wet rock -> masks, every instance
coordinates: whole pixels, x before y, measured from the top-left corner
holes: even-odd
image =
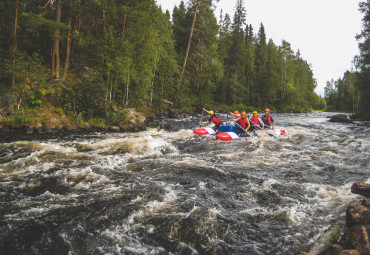
[[[370,198],[370,184],[362,182],[355,182],[351,187],[351,192],[353,193],[362,195],[368,198]]]
[[[332,122],[342,122],[347,123],[352,122],[348,117],[346,114],[336,114],[338,115],[333,115],[329,121]]]
[[[34,131],[34,129],[32,127],[28,126],[23,126],[23,130],[27,133],[33,133]]]
[[[118,126],[111,126],[107,129],[110,131],[120,131],[120,127]]]
[[[368,199],[364,199],[362,203],[362,205],[369,209],[370,211],[370,198],[366,198]]]
[[[342,251],[339,255],[361,255],[358,251],[354,250],[346,250]]]
[[[355,225],[360,224],[364,225],[369,223],[370,214],[370,210],[366,207],[362,205],[356,205],[354,206],[350,206],[347,208],[346,215],[346,223],[347,227],[351,227]]]
[[[370,255],[370,245],[368,233],[366,227],[363,225],[355,225],[349,229],[350,236],[350,240],[354,248],[362,255]]]
[[[43,125],[40,123],[36,123],[34,126],[34,133],[43,133]]]
[[[344,250],[343,247],[337,244],[330,246],[328,249],[318,254],[321,255],[338,255]]]

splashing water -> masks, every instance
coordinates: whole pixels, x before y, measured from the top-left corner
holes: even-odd
[[[104,133],[24,139],[0,143],[0,196],[1,200],[0,249],[3,254],[293,254],[308,249],[327,230],[334,225],[342,225],[346,206],[357,197],[349,192],[353,181],[369,181],[369,127],[365,125],[329,123],[326,117],[328,113],[307,114],[278,114],[274,116],[280,127],[285,129],[287,134],[276,139],[260,132],[245,141],[220,142],[213,137],[195,137],[190,129],[198,126],[199,116],[190,117],[185,121],[164,119],[162,123],[168,130],[149,129],[139,133]]]

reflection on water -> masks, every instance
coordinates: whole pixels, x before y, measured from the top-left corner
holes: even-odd
[[[223,142],[211,137],[194,137],[191,128],[198,128],[200,116],[189,117],[187,121],[163,119],[161,123],[167,130],[150,129],[139,133],[106,133],[25,139],[0,144],[0,249],[7,254],[223,254],[294,254],[302,250],[307,250],[330,226],[343,224],[345,208],[356,196],[350,193],[349,188],[354,181],[369,181],[369,127],[353,124],[327,123],[327,113],[307,114],[278,114],[274,116],[279,127],[285,129],[287,134],[276,139],[260,132],[246,141]]]

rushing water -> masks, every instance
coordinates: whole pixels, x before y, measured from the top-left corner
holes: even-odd
[[[277,126],[286,130],[287,134],[278,138],[273,138],[264,133],[259,133],[245,141],[218,142],[214,137],[195,137],[191,131],[199,126],[199,116],[174,119],[164,119],[158,122],[164,129],[153,128],[139,133],[107,133],[79,134],[39,138],[29,137],[4,141],[0,145],[0,254],[279,254],[294,254],[310,248],[330,227],[343,224],[346,206],[357,197],[349,189],[354,181],[370,181],[370,152],[369,125],[328,123],[328,113],[308,114],[275,114]]]

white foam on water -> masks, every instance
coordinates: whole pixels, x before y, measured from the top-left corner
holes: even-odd
[[[205,190],[206,189],[205,185],[207,185],[203,182],[199,182],[199,184],[198,185],[201,190]]]
[[[109,178],[104,175],[98,174],[94,172],[91,168],[92,167],[84,167],[86,168],[78,169],[69,169],[70,171],[68,177],[71,181],[70,180],[69,185],[73,185],[76,181],[79,182],[75,184],[73,188],[75,189],[79,189],[86,190],[95,186],[99,187],[106,183],[110,182]]]
[[[222,211],[222,209],[219,209],[215,207],[213,208],[208,209],[208,218],[209,220],[213,220],[216,219],[217,215],[221,213]]]
[[[158,185],[163,186],[166,192],[164,196],[162,201],[150,201],[142,205],[140,209],[130,214],[124,221],[122,225],[116,226],[112,229],[105,229],[101,234],[113,240],[116,244],[116,248],[120,250],[125,251],[137,252],[145,254],[149,254],[156,251],[162,250],[162,248],[146,247],[141,243],[140,238],[134,235],[135,229],[139,229],[144,226],[140,223],[140,219],[149,215],[160,213],[164,209],[170,205],[177,200],[177,191],[173,188],[177,185],[169,185],[165,186],[167,183],[158,183]],[[137,197],[137,198],[131,201],[131,204],[136,203],[141,203],[143,199],[141,197]],[[154,226],[146,226],[149,232],[154,232],[155,230]]]

